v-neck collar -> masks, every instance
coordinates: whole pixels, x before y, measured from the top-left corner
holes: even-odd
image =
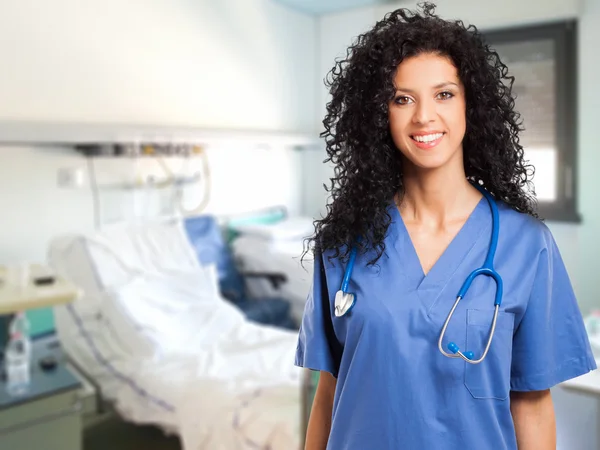
[[[491,228],[491,215],[487,200],[482,197],[461,228],[426,275],[425,275],[417,253],[408,231],[395,202],[391,202],[392,225],[395,231],[394,236],[394,244],[402,269],[412,288],[418,291],[432,289],[441,290],[447,283],[484,233]],[[486,214],[490,216],[489,220],[485,220]]]

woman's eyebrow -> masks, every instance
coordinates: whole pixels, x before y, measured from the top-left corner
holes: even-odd
[[[433,86],[434,91],[435,90],[440,89],[446,87],[453,86],[457,88],[459,88],[459,84],[452,82],[443,82]],[[414,93],[414,91],[410,89],[406,88],[398,87],[397,86],[396,91],[397,92]]]

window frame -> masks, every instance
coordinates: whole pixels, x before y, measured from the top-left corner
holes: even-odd
[[[556,197],[555,201],[544,201],[538,200],[537,211],[541,218],[551,221],[578,223],[582,221],[578,208],[578,141],[577,136],[578,116],[578,103],[577,62],[578,42],[577,38],[578,26],[576,19],[571,19],[558,22],[486,31],[482,31],[482,35],[492,50],[497,45],[537,40],[552,40],[554,47],[555,69],[555,87],[556,105],[554,129],[557,154]]]

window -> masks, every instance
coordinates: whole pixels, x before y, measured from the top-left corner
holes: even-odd
[[[509,70],[509,74],[515,77],[513,92],[516,96],[515,108],[521,115],[525,129],[521,135],[521,143],[525,152],[525,159],[535,167],[534,185],[538,202],[538,211],[541,217],[549,221],[565,221],[576,222],[580,220],[577,210],[576,173],[577,92],[576,81],[576,23],[572,21],[503,30],[484,33],[487,43],[496,51]]]

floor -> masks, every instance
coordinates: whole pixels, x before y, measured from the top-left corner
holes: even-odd
[[[86,429],[84,436],[84,450],[181,450],[181,446],[177,437],[172,437],[165,436],[161,430],[153,427],[145,427],[137,426],[125,423],[117,419],[111,419]]]

